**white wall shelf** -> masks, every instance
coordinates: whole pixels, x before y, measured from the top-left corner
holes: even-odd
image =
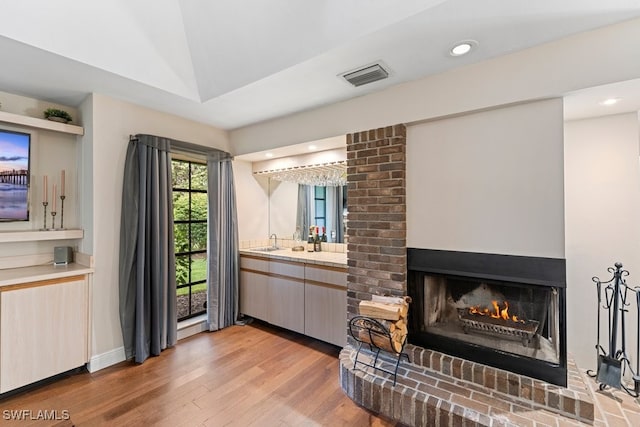
[[[77,239],[82,239],[84,234],[83,229],[66,229],[62,230],[30,230],[8,231],[0,231],[0,243],[35,241],[54,240]]]
[[[84,131],[83,127],[75,125],[66,124],[38,118],[26,116],[0,111],[0,122],[4,122],[36,128],[49,130],[71,134],[78,135],[83,135]]]

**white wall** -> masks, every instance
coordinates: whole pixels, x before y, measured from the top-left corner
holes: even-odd
[[[407,132],[407,247],[564,258],[563,142],[562,99],[554,99],[492,110],[409,126]]]
[[[92,215],[92,221],[87,221],[93,227],[85,232],[92,234],[93,247],[83,249],[95,257],[95,271],[93,284],[92,357],[99,357],[123,346],[119,315],[118,283],[119,273],[118,262],[122,181],[126,151],[130,135],[139,134],[151,134],[185,141],[228,151],[229,146],[226,132],[212,127],[170,115],[137,106],[98,94],[93,94],[90,106],[83,104],[83,111],[93,110],[92,122],[86,127],[92,131],[81,142],[89,145],[92,152],[93,176],[93,206],[83,206],[83,212]]]
[[[252,174],[252,163],[244,161],[235,160],[233,165],[236,190],[236,198],[238,219],[239,241],[247,241],[266,240],[272,233],[276,233],[279,238],[291,238],[295,230],[297,202],[297,184],[276,181],[263,176],[257,176]],[[260,246],[263,243],[255,243]]]
[[[269,205],[269,192],[268,179],[263,177],[256,179],[252,173],[252,163],[235,159],[233,163],[234,175],[234,182],[236,189],[236,195],[237,213],[239,236],[239,241],[246,241],[262,239],[267,239],[269,235],[268,231]]]
[[[269,234],[276,233],[279,238],[285,238],[292,239],[296,228],[298,184],[289,182],[282,182],[271,179],[269,181],[270,192],[269,205]],[[305,236],[304,232],[301,230],[302,235]]]
[[[635,286],[640,285],[640,137],[638,115],[634,113],[567,122],[565,126],[566,250],[568,287],[567,291],[568,347],[581,368],[595,368],[596,319],[595,314],[597,303],[595,284],[590,279],[598,275],[602,280],[608,280],[612,276],[606,270],[619,260],[630,273],[626,283]],[[636,318],[627,324],[629,338],[634,337],[632,354],[635,354],[635,342]],[[605,326],[601,334],[608,333]]]

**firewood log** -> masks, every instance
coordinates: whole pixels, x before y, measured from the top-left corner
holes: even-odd
[[[395,331],[399,331],[400,334],[405,335],[408,333],[408,329],[407,326],[406,321],[399,321],[395,323],[395,327],[394,329]]]
[[[411,297],[407,296],[399,296],[401,297],[390,296],[372,295],[372,299],[370,300],[377,302],[381,302],[395,304],[401,304],[405,303],[407,304],[411,303]]]
[[[361,315],[373,318],[397,321],[401,318],[402,305],[396,304],[390,304],[371,301],[361,301],[359,305],[359,310]]]
[[[389,332],[392,332],[399,327],[397,325],[396,323],[398,322],[394,322],[389,320],[378,319],[379,323],[383,325]]]
[[[377,347],[390,352],[399,353],[402,349],[402,344],[405,338],[398,333],[389,335],[378,333],[371,331],[371,333],[366,329],[360,329],[358,332],[358,337],[360,341],[373,344]]]
[[[372,295],[371,301],[384,303],[391,304],[401,304],[405,303],[404,297],[381,296],[379,296],[381,295]]]
[[[359,340],[366,343],[370,343],[381,349],[392,352],[396,352],[395,351],[392,346],[392,342],[389,336],[364,329],[358,330],[358,336]]]

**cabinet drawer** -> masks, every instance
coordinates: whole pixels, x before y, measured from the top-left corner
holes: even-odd
[[[251,257],[245,256],[240,256],[240,269],[247,269],[257,271],[268,272],[269,270],[270,261],[265,259]]]
[[[298,263],[282,261],[271,261],[270,266],[270,273],[300,279],[304,279],[305,272],[303,263]]]
[[[307,265],[305,268],[305,280],[330,284],[342,287],[347,288],[347,273],[346,269],[341,269],[334,267],[325,267],[311,266]]]

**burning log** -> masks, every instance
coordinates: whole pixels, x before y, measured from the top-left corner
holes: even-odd
[[[531,340],[537,332],[539,327],[539,321],[521,319],[516,315],[509,315],[509,303],[505,300],[502,308],[497,301],[492,301],[493,309],[472,306],[467,309],[458,309],[458,316],[465,333],[472,331],[491,334],[503,337],[509,337],[522,340],[523,346],[528,346]]]

